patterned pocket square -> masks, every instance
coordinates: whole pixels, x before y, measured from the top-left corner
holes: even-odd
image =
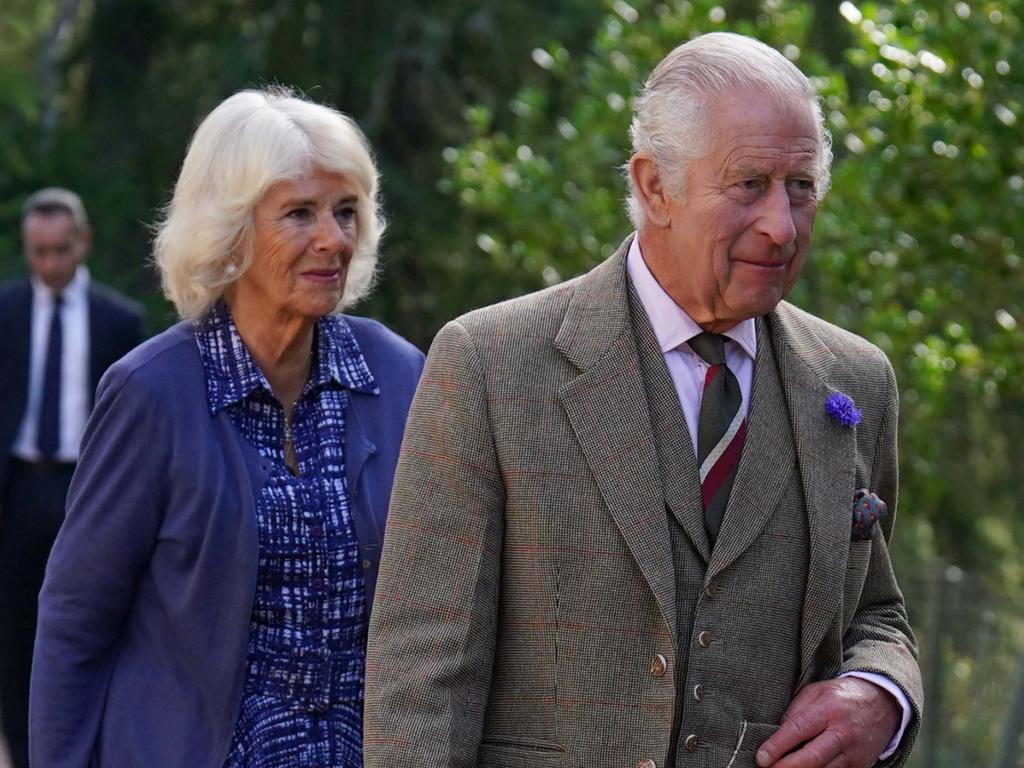
[[[855,492],[853,507],[851,535],[851,541],[867,541],[871,539],[873,527],[888,515],[888,509],[886,503],[879,498],[876,494],[867,489],[861,489]]]

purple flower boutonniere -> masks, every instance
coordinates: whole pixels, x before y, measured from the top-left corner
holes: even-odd
[[[827,397],[825,404],[825,408],[827,413],[840,425],[846,427],[851,427],[855,426],[860,422],[862,411],[856,408],[851,398],[840,392],[834,392]]]

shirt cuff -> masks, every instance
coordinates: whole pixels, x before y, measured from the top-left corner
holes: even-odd
[[[878,757],[879,761],[886,759],[895,753],[900,743],[912,716],[913,711],[908,698],[904,692],[888,677],[875,673],[863,671],[851,671],[840,676],[843,677],[854,677],[866,680],[882,688],[896,698],[902,709],[902,719],[899,727],[886,748]]]

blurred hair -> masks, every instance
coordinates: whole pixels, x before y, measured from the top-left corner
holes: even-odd
[[[36,214],[47,216],[63,213],[70,215],[77,231],[88,231],[89,225],[86,210],[80,197],[75,193],[67,189],[59,187],[49,187],[40,190],[29,196],[23,205],[21,219],[22,226],[29,215]]]
[[[378,243],[385,227],[378,190],[378,174],[368,142],[354,121],[340,112],[298,96],[282,86],[241,91],[224,100],[203,119],[192,138],[171,199],[158,226],[154,246],[154,259],[161,275],[164,293],[183,318],[196,318],[204,314],[251,264],[254,226],[253,211],[260,198],[277,182],[301,180],[317,170],[347,175],[360,190],[356,206],[357,239],[339,310],[350,306],[369,292],[375,279]]]
[[[703,35],[677,47],[657,65],[636,99],[630,133],[634,155],[644,154],[653,161],[670,195],[682,201],[688,167],[691,162],[707,155],[714,139],[709,129],[716,99],[731,93],[765,93],[782,105],[806,103],[812,111],[817,128],[819,151],[815,194],[819,200],[826,194],[830,182],[831,138],[825,126],[820,101],[807,77],[778,51],[755,39],[733,33],[716,32]],[[642,230],[647,220],[628,171],[629,193],[627,200],[628,212],[637,230]]]

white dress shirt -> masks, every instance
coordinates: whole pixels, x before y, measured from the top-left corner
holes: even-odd
[[[664,290],[650,271],[642,255],[638,237],[634,235],[627,256],[626,268],[628,277],[644,308],[664,357],[682,408],[695,456],[697,452],[697,432],[703,385],[708,364],[689,347],[688,341],[704,331]],[[742,413],[746,416],[751,393],[757,340],[756,321],[748,318],[724,333],[726,364],[737,378],[742,396]],[[879,759],[885,759],[895,752],[912,715],[909,699],[895,683],[885,676],[873,673],[856,671],[842,675],[861,678],[880,686],[896,698],[904,711],[900,727]]]
[[[63,322],[61,371],[60,441],[55,460],[74,463],[78,459],[80,442],[89,413],[90,392],[89,345],[88,271],[80,265],[71,281],[61,294],[64,305],[62,310]],[[47,348],[55,304],[55,293],[33,275],[31,279],[33,291],[27,403],[20,429],[11,451],[15,457],[28,461],[37,461],[40,457],[37,445],[37,437]]]

